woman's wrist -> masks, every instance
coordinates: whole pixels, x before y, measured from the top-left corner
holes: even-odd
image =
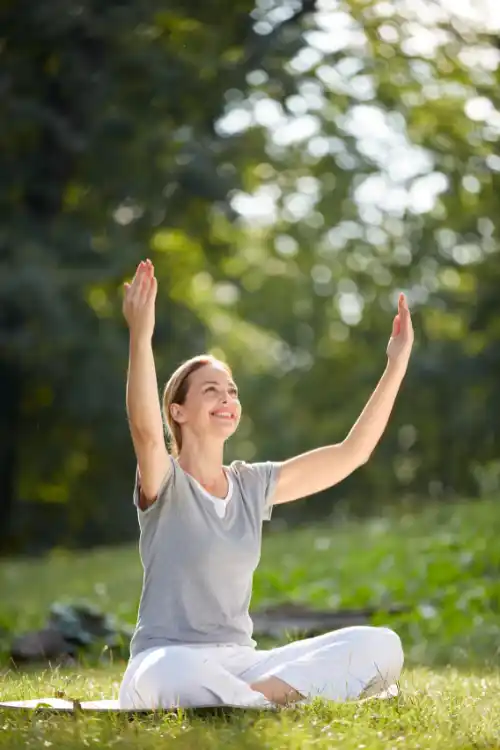
[[[130,347],[138,350],[150,347],[152,344],[152,335],[147,334],[142,331],[135,331],[131,328],[129,334]]]
[[[389,357],[387,361],[386,370],[388,373],[396,377],[403,379],[406,373],[408,366],[409,359],[405,357],[403,358],[399,357],[397,358],[393,358]]]

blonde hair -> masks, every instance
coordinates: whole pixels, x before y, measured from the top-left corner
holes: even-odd
[[[221,362],[211,355],[206,354],[196,356],[182,363],[170,377],[164,388],[162,399],[163,407],[163,414],[168,433],[168,437],[170,445],[170,450],[174,458],[178,456],[182,447],[182,433],[180,425],[176,422],[171,413],[171,404],[184,404],[189,388],[189,376],[196,371],[207,365],[222,365],[230,376],[232,375],[231,370],[225,363]]]

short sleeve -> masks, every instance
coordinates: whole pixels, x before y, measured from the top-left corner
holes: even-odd
[[[267,521],[271,519],[273,504],[273,497],[279,476],[281,467],[281,463],[275,462],[265,462],[248,464],[244,462],[234,462],[233,465],[241,475],[246,492],[250,495],[254,502],[258,504],[261,510],[261,519]]]
[[[155,509],[159,509],[165,496],[167,488],[174,482],[176,467],[176,462],[170,455],[171,468],[166,474],[160,486],[156,501],[143,511],[140,507],[140,501],[141,487],[139,467],[137,465],[136,470],[133,494],[133,502],[140,516],[142,517],[150,513]]]

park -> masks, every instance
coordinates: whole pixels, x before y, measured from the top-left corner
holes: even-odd
[[[104,6],[49,1],[42,6],[8,3],[0,12],[0,66],[4,83],[0,164],[2,204],[0,314],[0,747],[236,748],[500,748],[500,426],[499,229],[500,149],[500,16],[494,4],[420,0],[300,0],[291,2],[111,0]],[[207,457],[184,458],[197,433],[189,400],[174,399],[157,421],[175,468],[218,500],[231,498],[228,466],[280,467],[270,520],[258,527],[250,611],[259,648],[268,649],[346,627],[388,628],[401,638],[405,665],[391,695],[278,703],[271,711],[246,708],[205,713],[189,706],[141,715],[77,710],[82,701],[117,701],[138,614],[143,578],[145,520],[163,506],[155,490],[142,508],[147,486],[161,487],[138,441],[137,413],[131,401],[137,326],[126,300],[147,258],[155,305],[150,337],[156,371],[155,399],[181,363],[207,352],[219,366],[224,388],[210,435],[224,435],[224,469],[202,482],[195,469],[209,466]],[[1,704],[38,699],[69,701],[71,712],[13,709]],[[184,453],[174,454],[169,414],[183,429]],[[326,450],[330,463],[307,458],[307,471],[292,472],[294,459]],[[227,564],[218,586],[229,590],[236,569]],[[196,558],[197,545],[178,546]]]

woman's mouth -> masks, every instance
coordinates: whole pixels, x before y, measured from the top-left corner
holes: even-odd
[[[217,410],[219,411],[211,412],[211,416],[224,421],[232,421],[235,419],[235,415],[229,411],[225,410]]]

